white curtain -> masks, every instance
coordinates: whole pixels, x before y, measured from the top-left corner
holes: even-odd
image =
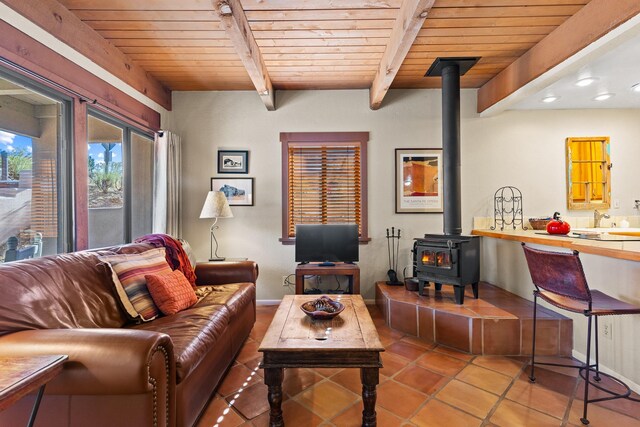
[[[168,131],[164,131],[156,139],[155,152],[154,208],[153,213],[153,233],[165,233],[177,238],[181,237],[181,194],[180,190],[181,182],[181,157],[180,136]]]

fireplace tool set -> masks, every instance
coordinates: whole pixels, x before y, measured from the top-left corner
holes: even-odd
[[[388,248],[389,268],[387,272],[389,279],[385,284],[392,285],[402,285],[403,283],[398,280],[397,273],[398,256],[399,246],[399,241],[401,237],[401,230],[397,228],[397,236],[396,233],[395,227],[391,227],[391,234],[388,228],[386,230],[386,235]]]

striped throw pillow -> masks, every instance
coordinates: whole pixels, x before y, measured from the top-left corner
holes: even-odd
[[[116,291],[126,312],[131,318],[146,321],[152,320],[161,314],[148,291],[145,276],[155,274],[170,274],[172,270],[166,261],[164,248],[156,248],[137,254],[125,254],[101,256],[100,260],[108,264],[112,272],[112,276]]]

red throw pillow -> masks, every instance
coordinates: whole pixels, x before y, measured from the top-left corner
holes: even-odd
[[[154,302],[163,314],[168,315],[174,314],[191,306],[197,302],[197,298],[193,288],[183,273],[179,270],[175,270],[170,273],[159,275],[145,275],[148,290]]]

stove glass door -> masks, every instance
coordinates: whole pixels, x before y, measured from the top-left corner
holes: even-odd
[[[452,269],[452,260],[451,251],[447,249],[428,249],[424,249],[420,259],[423,266],[429,267],[433,267],[441,269]]]
[[[447,250],[448,251],[438,251],[436,254],[436,265],[438,268],[451,269],[452,267],[451,252]]]
[[[430,250],[423,250],[421,259],[422,265],[427,266],[435,267],[436,265],[436,251]]]

